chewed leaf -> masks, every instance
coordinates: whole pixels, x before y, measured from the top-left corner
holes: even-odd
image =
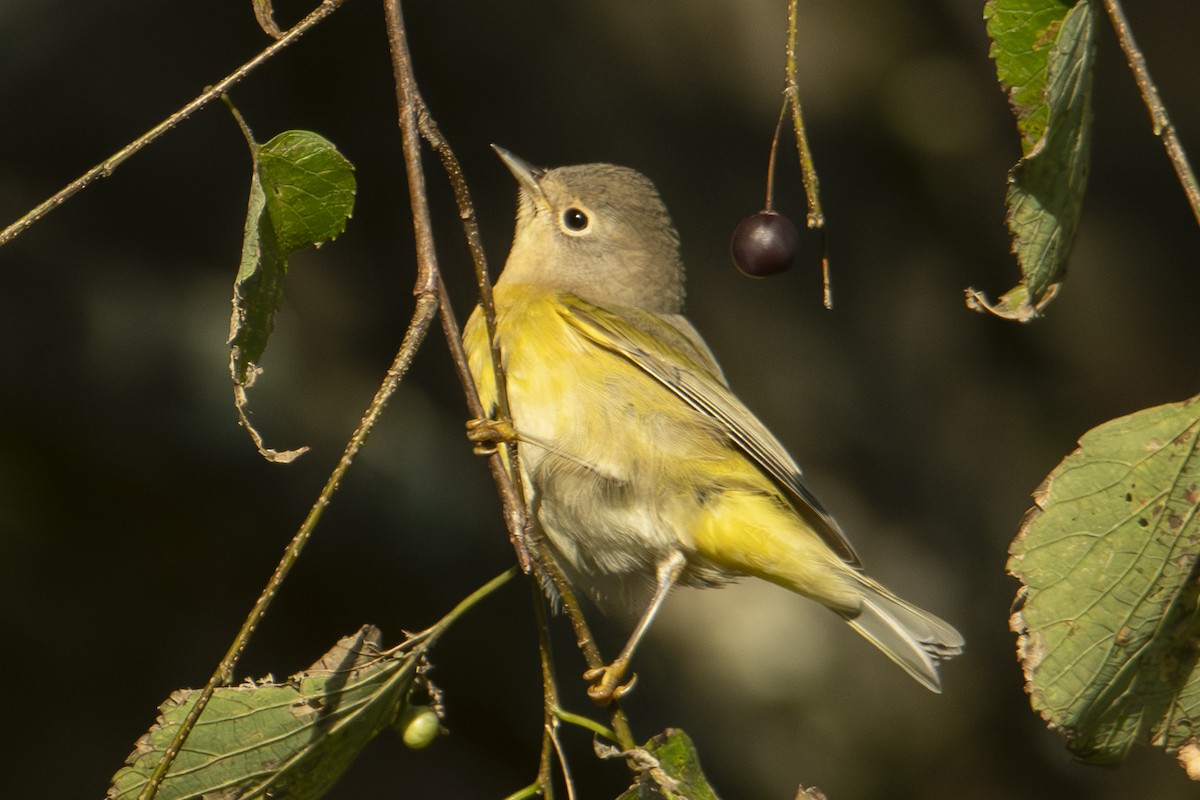
[[[308,131],[286,131],[264,144],[251,146],[254,162],[241,261],[235,285],[229,340],[231,348],[230,370],[235,384],[235,398],[240,417],[263,455],[274,460],[290,460],[303,451],[276,452],[265,447],[255,429],[249,424],[246,392],[262,369],[258,366],[272,331],[274,315],[281,302],[289,256],[295,251],[331,240],[343,231],[354,206],[355,182],[352,165],[323,137]]]
[[[1184,402],[1148,409],[1103,424],[1080,439],[1078,448],[1051,473],[1035,496],[1036,503],[1010,550],[1009,572],[1023,582],[1011,624],[1019,635],[1018,648],[1034,710],[1069,736],[1069,746],[1080,758],[1100,762],[1119,762],[1137,741],[1193,753],[1200,723],[1200,589],[1197,572],[1200,545],[1200,396]]]
[[[686,733],[678,729],[669,729],[654,737],[641,748],[628,754],[638,767],[638,776],[634,784],[620,796],[617,800],[673,800],[685,798],[689,800],[718,800],[716,793],[708,782],[699,764],[699,758],[691,739]]]
[[[366,744],[406,707],[406,698],[421,659],[421,649],[384,653],[379,650],[380,633],[374,626],[366,626],[356,634],[343,639],[313,666],[281,683],[268,680],[217,689],[166,776],[157,796],[161,800],[279,798],[310,800],[323,794],[340,776]],[[116,773],[107,797],[111,800],[131,800],[139,794],[199,693],[194,690],[179,690],[160,706],[160,718],[138,742],[125,767]]]
[[[1038,303],[1034,304],[1029,302],[1029,292],[1025,284],[1019,284],[1007,292],[996,302],[990,302],[982,292],[972,288],[966,289],[966,301],[968,308],[978,311],[986,311],[998,317],[1021,322],[1029,322],[1038,316],[1042,310],[1057,294],[1061,284],[1053,284],[1049,286]]]
[[[1009,94],[1021,139],[1023,156],[1009,174],[1007,222],[1021,274],[1021,283],[993,305],[976,290],[968,290],[968,305],[977,310],[987,310],[1009,319],[1028,321],[1037,317],[1054,293],[1063,274],[1078,225],[1089,170],[1091,127],[1091,94],[1095,44],[1095,4],[1088,0],[1065,4],[1062,0],[991,0],[984,9],[999,79]]]

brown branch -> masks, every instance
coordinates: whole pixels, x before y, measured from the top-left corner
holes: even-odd
[[[500,496],[505,523],[522,571],[529,574],[531,562],[526,542],[526,533],[529,523],[522,489],[505,464],[504,459],[497,450],[488,457],[488,465]],[[444,285],[439,276],[438,286],[440,302],[442,325],[449,351],[466,398],[469,412],[475,419],[487,418],[487,412],[482,406],[474,383],[463,347],[460,330]]]
[[[559,721],[555,713],[559,706],[550,636],[544,595],[536,581],[530,581],[531,594],[538,631],[539,656],[543,685],[543,731],[539,762],[537,782],[541,790],[541,796],[547,800],[553,800],[552,756],[554,751]],[[564,758],[561,763],[568,790],[568,797],[573,797],[568,766]]]
[[[418,105],[413,99],[416,95],[416,84],[411,65],[403,22],[398,0],[385,0],[384,7],[398,108],[405,168],[408,185],[412,219],[416,239],[417,279],[413,292],[419,295],[426,294],[436,296],[439,274],[421,157],[421,145],[418,124]]]
[[[529,523],[521,484],[512,477],[518,470],[509,471],[498,452],[489,456],[489,466],[501,497],[507,527],[523,570],[529,573],[531,565],[538,586],[548,579],[559,594],[576,633],[577,641],[589,668],[605,666],[582,611],[565,576],[539,539],[526,536]],[[440,155],[454,189],[463,223],[473,256],[481,289],[481,304],[486,309],[492,306],[491,288],[470,195],[459,164],[448,143],[441,135],[418,94],[415,99],[422,104],[420,118],[427,137]],[[470,413],[477,419],[487,415],[480,402],[462,345],[461,336],[447,292],[439,274],[438,283],[443,327],[450,352],[466,396]],[[627,718],[614,702],[612,710],[612,727],[623,750],[636,747]],[[515,445],[509,445],[509,463],[517,465]],[[505,383],[503,372],[499,372],[496,383],[502,392]],[[493,366],[501,365],[499,355],[493,350]],[[489,330],[489,340],[495,341],[492,326]],[[500,413],[508,417],[506,402]]]
[[[792,118],[802,176],[807,202],[806,226],[810,229],[816,229],[820,231],[823,296],[823,304],[826,309],[832,309],[832,298],[830,278],[830,265],[824,215],[819,196],[819,182],[808,141],[801,108],[797,76],[798,68],[796,53],[798,34],[798,0],[788,0],[788,36],[785,54],[786,67],[785,82],[785,97],[792,110]]]
[[[436,297],[429,295],[418,296],[413,317],[391,367],[339,460],[260,595],[227,652],[197,698],[137,799],[151,800],[157,793],[170,767],[217,687],[231,682],[234,670],[250,639],[311,536],[338,486],[402,378],[407,372],[437,312]]]
[[[796,57],[796,51],[798,32],[798,0],[789,0],[788,11],[788,35],[786,56],[785,94],[791,106],[793,114],[793,124],[808,207],[806,222],[809,229],[817,229],[824,227],[824,216],[819,197],[819,184],[808,141],[802,115],[797,77],[798,64]]]
[[[1165,150],[1181,184],[1196,219],[1200,224],[1200,186],[1164,104],[1149,73],[1144,56],[1135,40],[1127,19],[1118,0],[1104,0],[1104,4],[1145,104],[1151,116],[1154,134],[1162,138]]]
[[[561,599],[575,632],[577,645],[583,654],[589,669],[595,669],[607,665],[601,655],[575,595],[562,570],[546,550],[540,537],[531,537],[529,543],[530,553],[536,568],[535,573],[548,578]],[[628,720],[615,700],[610,707],[612,729],[622,750],[632,750],[637,746]]]
[[[430,114],[414,83],[411,96],[419,108],[418,117],[424,137],[439,156],[453,190],[460,217],[474,265],[490,348],[492,375],[497,390],[496,411],[500,419],[511,419],[507,394],[507,387],[496,335],[496,320],[492,288],[473,202],[459,161]],[[508,467],[498,452],[489,455],[489,465],[501,497],[507,529],[521,569],[528,574],[531,564],[525,538],[528,523],[523,485],[511,477],[520,474],[519,456],[515,442],[505,444]],[[439,290],[442,296],[443,325],[453,360],[473,419],[483,419],[489,416],[489,410],[483,408],[462,345],[460,332],[444,284],[439,274]]]
[[[432,282],[439,299],[443,328],[471,413],[480,419],[487,415],[479,400],[462,345],[460,332],[435,258],[417,136],[418,127],[441,157],[454,191],[476,268],[485,312],[492,306],[489,280],[469,192],[458,161],[430,115],[416,83],[399,0],[384,0],[384,4],[405,152],[405,163],[410,175],[410,196],[418,242],[418,257],[428,257],[428,272],[423,279]],[[489,457],[489,465],[501,496],[508,529],[520,559],[526,547],[536,581],[548,579],[557,589],[575,629],[578,643],[590,668],[604,665],[580,607],[562,571],[538,540],[526,541],[528,520],[520,483],[512,477],[517,473],[514,447],[510,452],[511,472],[498,453]],[[635,746],[628,721],[615,703],[612,713],[613,728],[622,747],[629,750]],[[497,373],[497,390],[502,393],[505,383],[503,373]],[[494,314],[489,315],[489,338],[494,341]],[[499,367],[500,359],[493,349],[493,366]]]
[[[105,160],[98,164],[0,232],[0,247],[8,243],[52,211],[95,181],[110,176],[121,163],[219,97],[241,81],[251,72],[297,39],[340,7],[346,0],[325,0],[303,20],[267,48],[202,93],[182,108]]]
[[[477,285],[489,340],[492,365],[497,394],[497,410],[501,418],[511,419],[501,357],[496,337],[496,315],[491,282],[473,203],[461,166],[448,142],[444,137],[418,94],[417,98],[421,104],[422,112],[420,116],[423,135],[438,154],[452,186],[475,269]],[[509,449],[510,463],[517,464],[515,445]],[[518,486],[518,495],[523,493]]]

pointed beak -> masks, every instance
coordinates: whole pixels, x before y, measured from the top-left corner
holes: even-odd
[[[545,175],[546,170],[535,167],[502,147],[492,144],[491,146],[511,172],[521,188],[537,206],[547,206],[548,203],[540,183],[541,178]]]

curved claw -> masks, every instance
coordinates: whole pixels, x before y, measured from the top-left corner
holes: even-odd
[[[583,674],[584,679],[592,683],[587,690],[588,695],[597,705],[602,707],[621,699],[630,693],[638,682],[636,673],[632,675],[627,683],[623,684],[618,683],[622,680],[627,665],[615,662],[607,666],[588,670]]]
[[[474,419],[466,421],[467,437],[474,445],[473,452],[478,455],[489,456],[496,452],[496,448],[500,444],[511,442],[518,438],[510,420]]]
[[[597,705],[605,706],[629,693],[637,683],[635,674],[626,685],[619,685],[629,666],[634,651],[671,589],[675,585],[686,566],[686,559],[682,551],[674,550],[656,566],[657,587],[651,602],[619,656],[608,666],[590,669],[584,673],[584,679],[594,684],[588,688],[588,695]]]

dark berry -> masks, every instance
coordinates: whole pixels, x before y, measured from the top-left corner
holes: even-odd
[[[765,210],[742,219],[736,228],[731,239],[731,255],[734,263],[740,271],[751,277],[767,277],[784,271],[790,267],[795,257],[799,244],[799,236],[793,223],[786,217],[773,211]]]

